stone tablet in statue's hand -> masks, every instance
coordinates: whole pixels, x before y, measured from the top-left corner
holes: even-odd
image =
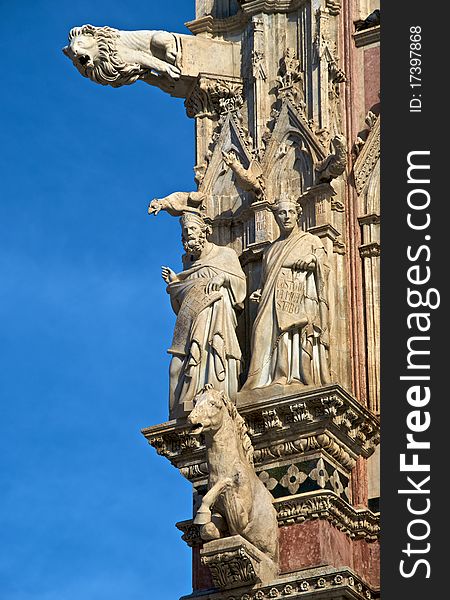
[[[161,275],[162,275],[163,280],[168,284],[169,284],[179,280],[175,272],[171,269],[168,267],[165,266],[161,267],[162,271]]]
[[[207,295],[214,291],[219,291],[221,287],[223,287],[226,283],[226,276],[221,274],[214,277],[207,283],[205,291]]]

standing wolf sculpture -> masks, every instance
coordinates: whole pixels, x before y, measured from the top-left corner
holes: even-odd
[[[223,391],[217,391],[208,383],[195,399],[195,407],[188,416],[192,434],[204,433],[209,474],[208,490],[196,515],[194,523],[202,526],[200,533],[203,540],[207,541],[220,538],[228,531],[230,535],[240,535],[276,563],[278,562],[278,530],[277,517],[271,494],[257,476],[253,466],[253,449],[244,421]]]

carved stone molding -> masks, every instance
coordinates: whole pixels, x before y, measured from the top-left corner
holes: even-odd
[[[357,48],[380,42],[380,33],[381,29],[380,25],[367,29],[355,32],[353,36]]]
[[[255,584],[259,582],[267,583],[273,580],[277,574],[277,567],[267,556],[246,540],[238,535],[228,537],[206,543],[200,553],[202,564],[208,567],[211,574],[214,586],[223,589],[227,589]]]
[[[279,526],[285,526],[313,519],[324,519],[331,522],[335,527],[351,538],[362,539],[373,541],[379,539],[380,531],[379,515],[375,514],[368,509],[358,510],[353,507],[330,491],[325,490],[320,493],[303,494],[289,497],[288,499],[279,499],[274,501],[278,516]]]
[[[308,231],[313,234],[321,238],[327,238],[331,240],[333,244],[341,237],[341,233],[335,228],[330,224],[317,225],[319,226],[310,227]]]
[[[255,465],[259,470],[282,460],[292,460],[297,457],[303,458],[306,452],[319,454],[325,451],[347,474],[351,471],[358,456],[370,457],[379,442],[379,424],[377,419],[358,403],[339,385],[334,384],[311,390],[301,386],[277,386],[276,390],[270,390],[270,399],[264,399],[265,390],[255,390],[250,393],[239,393],[238,406],[240,414],[245,420],[255,450],[254,455]],[[159,454],[166,457],[189,481],[200,481],[207,476],[204,441],[201,436],[191,437],[184,421],[171,421],[166,423],[144,429],[142,433]]]
[[[378,513],[374,513],[368,509],[356,509],[339,497],[333,491],[323,490],[319,492],[311,492],[274,500],[274,505],[277,511],[278,525],[282,527],[304,522],[310,520],[321,519],[329,521],[339,530],[352,539],[364,539],[370,542],[378,540],[380,536],[380,519]],[[183,533],[182,538],[190,547],[200,546],[203,542],[200,536],[200,526],[194,524],[192,520],[185,520],[175,525]]]
[[[197,19],[186,22],[185,26],[195,35],[206,33],[210,35],[215,35],[235,33],[242,31],[249,19],[249,15],[242,11],[239,11],[238,13],[230,17],[220,19],[216,18],[211,15],[206,15]]]
[[[358,222],[362,225],[366,225],[379,224],[380,222],[380,216],[379,214],[371,213],[372,214],[367,214],[360,217],[358,217]]]
[[[331,16],[336,16],[340,14],[342,3],[341,5],[341,0],[326,0],[326,6]]]
[[[294,11],[300,7],[304,2],[304,0],[239,0],[243,12],[247,14],[251,15],[263,12],[268,13],[282,13]]]
[[[353,168],[354,178],[357,194],[361,194],[380,156],[380,117],[378,116],[373,124],[370,132],[360,151]]]
[[[204,600],[272,600],[276,598],[287,598],[291,600],[298,600],[314,596],[318,600],[329,600],[333,599],[346,600],[376,600],[380,598],[379,590],[371,588],[351,570],[345,567],[337,569],[330,567],[319,567],[287,575],[280,576],[268,585],[260,585],[244,586],[239,589],[234,589],[229,591],[221,590],[201,591],[183,597],[179,600],[193,600],[197,598]]]
[[[381,253],[380,243],[374,242],[372,243],[371,243],[360,246],[359,250],[361,258],[366,258],[379,257]]]
[[[185,104],[187,116],[192,118],[215,117],[231,112],[239,110],[242,106],[244,101],[242,95],[243,87],[241,82],[229,79],[216,79],[208,76],[200,75],[185,100]]]
[[[286,98],[290,100],[303,111],[305,106],[304,77],[300,62],[293,48],[288,48],[280,61],[280,66],[277,79],[278,87],[277,96],[282,99]]]

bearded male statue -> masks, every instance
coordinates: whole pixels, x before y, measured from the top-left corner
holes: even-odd
[[[275,204],[272,209],[280,231],[280,237],[268,247],[263,257],[261,288],[250,296],[251,300],[258,302],[258,311],[253,327],[251,347],[252,353],[248,378],[242,390],[250,390],[276,384],[284,385],[294,383],[309,385],[323,385],[330,382],[328,355],[329,341],[329,316],[327,296],[327,282],[329,270],[326,251],[320,239],[308,232],[301,230],[298,223],[302,208],[296,202],[283,200]]]
[[[182,230],[182,241],[186,254],[183,262],[185,269],[177,274],[168,267],[162,267],[162,276],[167,285],[172,307],[177,316],[172,343],[168,351],[172,356],[170,367],[169,417],[173,419],[185,416],[194,408],[193,401],[196,394],[207,384],[212,384],[216,390],[222,390],[232,399],[236,396],[241,365],[241,352],[236,333],[237,318],[236,310],[241,308],[246,295],[246,280],[235,251],[229,248],[217,246],[206,239],[210,229],[199,213],[194,210],[185,212],[180,219]]]

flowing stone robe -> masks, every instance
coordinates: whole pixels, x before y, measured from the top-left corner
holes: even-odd
[[[330,382],[328,357],[329,339],[329,313],[326,293],[329,268],[326,261],[326,251],[320,239],[310,233],[298,230],[285,239],[274,242],[264,254],[262,268],[262,292],[252,334],[252,354],[248,377],[243,389],[254,389],[264,387],[275,383],[288,384],[293,382],[322,385]],[[316,265],[313,271],[300,271],[292,269],[296,262],[312,254],[316,257]],[[311,366],[311,374],[305,373],[305,362]]]
[[[168,284],[167,291],[170,295],[172,307],[177,316],[172,343],[168,352],[183,361],[177,381],[171,381],[170,390],[170,417],[175,418],[184,415],[193,408],[193,397],[208,383],[213,384],[215,389],[225,391],[229,398],[234,398],[237,392],[242,360],[242,356],[236,333],[237,318],[236,309],[242,307],[246,294],[246,280],[235,251],[229,248],[217,246],[211,243],[208,251],[177,275],[178,280]],[[206,286],[210,280],[219,275],[225,276],[226,282],[219,290],[206,294]]]

